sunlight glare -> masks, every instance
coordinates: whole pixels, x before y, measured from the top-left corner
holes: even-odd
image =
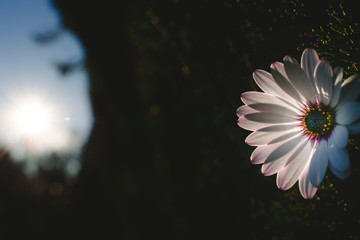
[[[53,119],[52,120],[51,109],[47,106],[40,102],[34,101],[30,101],[32,102],[25,103],[17,109],[14,109],[14,123],[16,128],[21,132],[29,137],[36,137],[37,134],[41,134],[42,132],[47,130],[51,126]]]
[[[46,154],[56,151],[61,151],[66,149],[73,145],[71,129],[69,123],[71,122],[64,120],[67,118],[64,112],[64,108],[60,107],[59,102],[46,95],[37,92],[32,94],[11,94],[6,107],[1,109],[2,121],[3,122],[0,134],[0,139],[2,143],[8,149],[15,158],[21,158]]]

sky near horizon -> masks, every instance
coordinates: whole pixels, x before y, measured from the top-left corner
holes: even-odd
[[[87,139],[93,121],[88,94],[88,80],[86,72],[80,68],[66,75],[62,75],[57,68],[57,63],[82,61],[85,57],[84,49],[74,35],[67,31],[63,31],[56,39],[48,43],[40,43],[35,40],[35,35],[61,29],[61,19],[49,0],[0,0],[0,147],[5,147],[16,159],[26,159],[28,155],[39,156],[55,151],[71,151],[78,152]],[[52,125],[52,127],[42,131],[33,131],[31,136],[25,136],[8,116],[15,114],[14,109],[20,108],[30,102],[40,102],[47,112],[51,112],[52,122],[40,125]],[[35,125],[24,124],[30,128],[35,129]],[[46,118],[42,117],[42,121]]]

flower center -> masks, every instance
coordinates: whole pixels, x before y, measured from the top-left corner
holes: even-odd
[[[317,140],[326,139],[330,136],[332,131],[336,124],[335,119],[335,111],[331,107],[323,105],[322,103],[318,104],[311,104],[304,109],[303,112],[304,113],[299,119],[303,128],[303,133],[308,136],[313,140]]]

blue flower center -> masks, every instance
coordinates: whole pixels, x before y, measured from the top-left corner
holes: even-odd
[[[303,127],[303,133],[311,138],[311,139],[316,140],[327,139],[331,135],[332,131],[336,124],[335,119],[335,111],[331,107],[320,104],[316,104],[314,105],[310,105],[304,109],[304,114],[300,118],[301,124]]]

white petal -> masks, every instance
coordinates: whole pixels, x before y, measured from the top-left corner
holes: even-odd
[[[295,117],[292,117],[277,113],[267,112],[260,112],[258,113],[253,113],[245,115],[244,117],[252,121],[266,123],[275,123],[273,124],[288,123],[295,122],[297,121]]]
[[[350,175],[350,167],[348,170],[344,171],[340,171],[335,168],[331,165],[329,165],[329,167],[333,174],[340,179],[343,179],[341,180],[348,178]]]
[[[277,143],[269,145],[262,145],[257,147],[252,153],[250,157],[251,162],[254,164],[260,164],[264,163],[266,159],[269,155],[272,152],[282,144],[284,143],[282,142],[278,142],[280,143]]]
[[[289,131],[270,132],[266,132],[256,131],[250,134],[245,140],[245,141],[248,145],[255,146],[270,144],[282,141],[292,137],[295,135],[294,129],[293,128],[289,134]]]
[[[263,128],[262,128],[257,131],[270,132],[285,131],[287,130],[294,129],[298,127],[298,123],[292,123],[294,124],[280,125],[276,125]]]
[[[333,143],[332,143],[331,139],[329,139],[328,152],[329,164],[335,169],[341,172],[347,171],[348,170],[350,165],[349,161],[349,157],[346,149],[344,148],[339,148]]]
[[[288,77],[288,78],[292,84],[299,92],[302,95],[309,101],[313,103],[315,103],[315,92],[313,84],[306,75],[302,68],[300,66],[296,61],[297,60],[290,58],[292,57],[287,57],[287,60],[284,61],[284,65],[286,73]]]
[[[336,107],[338,110],[344,104],[348,101],[352,101],[357,99],[357,98],[360,94],[360,76],[358,75],[353,75],[347,79],[342,83],[341,90],[340,98]]]
[[[283,64],[278,62],[276,62],[271,65],[271,73],[275,81],[284,92],[294,99],[299,103],[307,103],[301,97],[299,93],[295,88],[289,81],[285,72]]]
[[[310,166],[310,162],[309,160],[300,176],[299,183],[299,189],[301,194],[305,199],[309,199],[313,198],[317,190],[317,187],[313,186],[310,180],[310,175],[309,171]],[[310,160],[312,156],[310,154]]]
[[[263,128],[272,126],[275,125],[271,123],[255,122],[248,119],[243,116],[237,120],[237,124],[242,128],[250,131],[254,131]]]
[[[335,82],[334,85],[332,98],[330,102],[330,106],[333,107],[335,107],[338,102],[340,98],[341,91],[341,87],[343,80],[343,68],[339,67],[335,67],[334,70],[334,75],[333,77]]]
[[[278,85],[274,80],[271,74],[270,73],[263,70],[258,69],[253,72],[253,76],[254,80],[256,83],[264,92],[277,97],[285,100],[293,105],[296,104],[295,100],[290,96],[285,93]]]
[[[236,112],[238,117],[241,117],[245,115],[246,114],[248,114],[257,112],[259,111],[254,110],[256,109],[251,108],[247,105],[243,105],[239,107]]]
[[[307,49],[304,50],[301,59],[301,66],[304,71],[309,79],[312,83],[314,86],[315,82],[314,78],[315,68],[319,62],[320,61],[318,56],[315,50],[307,48]]]
[[[311,153],[312,148],[310,142],[304,142],[304,144],[301,144],[299,147],[293,154],[290,158],[292,161],[282,169],[278,172],[276,180],[277,185],[279,189],[286,190],[292,187],[296,182],[298,180],[306,165],[309,160]]]
[[[315,150],[310,163],[309,174],[310,180],[313,186],[318,187],[322,181],[325,175],[327,168],[328,164],[328,160],[327,149],[328,148],[327,143],[325,140],[321,140],[323,141],[318,142],[315,148]]]
[[[294,111],[289,108],[285,107],[281,105],[268,103],[255,103],[257,104],[253,104],[247,105],[250,107],[258,111],[263,112],[271,112],[275,113],[276,112],[282,114],[284,114],[290,116],[296,116],[297,114],[298,113]]]
[[[264,103],[281,105],[282,106],[294,110],[292,111],[296,111],[299,109],[289,103],[285,102],[285,101],[274,96],[266,93],[259,92],[253,91],[248,91],[250,92],[246,92],[241,95],[241,99],[244,103],[248,105],[255,104]]]
[[[348,143],[348,132],[347,128],[341,125],[336,125],[332,132],[331,136],[329,140],[331,140],[337,147],[342,148],[346,147]]]
[[[319,100],[323,102],[326,106],[330,103],[332,95],[334,82],[333,77],[333,72],[332,68],[328,62],[326,61],[320,61],[318,65],[316,66],[315,71],[315,76],[316,86],[319,96]]]
[[[301,157],[302,160],[303,158],[303,156],[298,156],[300,153],[305,147],[307,145],[312,148],[311,141],[309,141],[307,137],[303,136],[302,136],[300,140],[301,140],[300,144],[296,147],[296,149],[293,153],[289,158],[286,164],[286,166],[287,166],[293,162],[296,158]]]
[[[278,172],[282,169],[283,169],[286,163],[286,156],[284,156],[284,157],[275,161],[263,164],[261,169],[262,173],[266,176],[269,176],[274,174]],[[289,152],[288,154],[290,154]]]
[[[349,101],[350,102],[346,102],[337,112],[336,117],[336,122],[340,124],[345,125],[350,124],[354,122],[360,118],[360,104],[359,102]]]
[[[269,144],[271,144],[286,140],[287,140],[294,137],[296,135],[301,131],[292,131],[290,132],[289,132],[278,137],[270,141]]]
[[[352,124],[348,125],[347,124],[347,128],[350,134],[356,134],[360,133],[360,121],[358,121]]]
[[[290,152],[296,148],[300,143],[302,139],[302,137],[303,136],[299,135],[298,136],[290,140],[287,140],[281,145],[272,152],[271,152],[267,158],[266,157],[265,163],[268,163],[276,160],[282,157]],[[286,160],[285,164],[287,162]]]

